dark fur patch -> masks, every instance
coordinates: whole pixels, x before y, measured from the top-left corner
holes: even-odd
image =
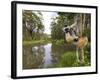
[[[66,34],[67,33],[70,31],[67,27],[65,30]]]
[[[77,38],[75,38],[74,41],[76,42],[80,39]]]

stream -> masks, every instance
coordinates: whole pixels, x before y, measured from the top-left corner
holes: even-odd
[[[45,68],[52,68],[56,67],[57,63],[58,65],[61,58],[62,55],[66,52],[72,50],[70,51],[75,50],[74,48],[72,49],[73,48],[68,46],[62,45],[56,45],[52,43],[46,43],[48,44],[43,45],[45,44],[41,45],[42,44],[34,45],[30,44],[32,45],[24,45],[23,48],[23,69],[30,69]]]

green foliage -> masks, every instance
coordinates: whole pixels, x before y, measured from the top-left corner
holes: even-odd
[[[64,25],[60,22],[58,23],[60,24],[56,24],[54,20],[51,24],[52,28],[51,29],[51,35],[52,39],[59,39],[57,40],[62,39],[64,38],[64,34],[62,30],[62,29]],[[62,21],[62,20],[61,19],[61,21]]]
[[[88,38],[90,42],[91,35],[90,37],[91,33],[91,28],[90,24],[91,22],[91,18],[90,14],[76,13],[70,13],[62,12],[58,12],[58,16],[52,20],[51,27],[52,25],[51,30],[51,35],[52,39],[56,39],[61,40],[59,39],[64,39],[65,36],[63,31],[62,30],[62,29],[64,26],[65,25],[69,26],[73,24],[75,22],[76,22],[76,26],[74,26],[75,31],[76,29],[76,33],[78,36],[82,36],[83,35],[88,37]]]
[[[88,44],[85,48],[85,50],[84,48],[85,53],[86,57],[85,55],[86,61],[87,62],[90,64],[91,60],[91,44],[89,42]]]
[[[90,28],[86,28],[83,30],[83,34],[81,35],[86,36],[87,36],[90,43],[91,39],[91,29]]]
[[[64,54],[63,54],[61,58],[61,60],[59,66],[62,67],[72,67],[73,65],[76,61],[76,57],[75,52],[68,52]]]
[[[23,17],[23,40],[29,40],[36,39],[40,39],[41,34],[44,30],[44,26],[42,22],[43,18],[42,20],[42,14],[41,13],[37,11],[38,12],[34,12],[31,10],[23,10],[22,15],[23,15],[22,19]],[[36,27],[37,31],[38,32],[33,32],[33,31]],[[40,32],[41,32],[41,33],[40,34]],[[37,36],[38,36],[38,37],[37,38]]]
[[[69,13],[63,12],[59,12],[58,15],[63,17],[64,21],[63,19],[63,24],[65,25],[67,25],[65,24],[70,25],[74,23],[74,18],[76,15],[76,13]]]
[[[88,53],[87,55],[85,51],[85,61],[86,62],[82,63],[77,62],[76,57],[76,53],[74,52],[67,52],[61,56],[61,59],[59,64],[57,65],[60,67],[73,67],[86,66],[90,66],[91,65],[90,62],[90,58],[88,57],[90,54],[88,56]]]
[[[64,25],[71,25],[74,21],[74,16],[77,14],[73,13],[70,13],[58,12],[58,17],[57,17],[52,20],[51,27],[52,25],[51,30],[51,37],[54,39],[59,39],[57,40],[64,39],[64,33],[62,29],[63,29]]]
[[[35,45],[40,44],[38,45],[42,44],[46,44],[52,41],[48,40],[30,40],[28,41],[23,41],[23,45]]]
[[[56,45],[64,45],[65,43],[63,39],[59,39],[61,40],[52,40],[52,43]]]

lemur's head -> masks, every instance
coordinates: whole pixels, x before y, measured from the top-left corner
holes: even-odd
[[[63,29],[63,30],[65,33],[66,34],[70,33],[68,34],[73,35],[74,35],[74,29],[69,26],[65,25]]]
[[[63,30],[65,33],[65,37],[67,42],[69,42],[76,41],[78,38],[78,36],[76,36],[76,32],[72,27],[65,25],[63,29]]]
[[[66,25],[65,25],[63,29],[64,32],[66,33],[70,32],[70,27]]]

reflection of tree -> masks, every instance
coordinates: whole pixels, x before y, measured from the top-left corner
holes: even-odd
[[[36,50],[35,57],[36,63],[38,66],[36,67],[41,67],[41,66],[43,63],[44,57],[44,53],[45,51],[44,46],[41,45],[37,47],[39,48]],[[34,52],[33,51],[33,53],[34,53]]]
[[[44,47],[42,46],[32,47],[34,46],[24,46],[23,49],[23,69],[30,69],[39,68],[43,62],[44,54]]]

